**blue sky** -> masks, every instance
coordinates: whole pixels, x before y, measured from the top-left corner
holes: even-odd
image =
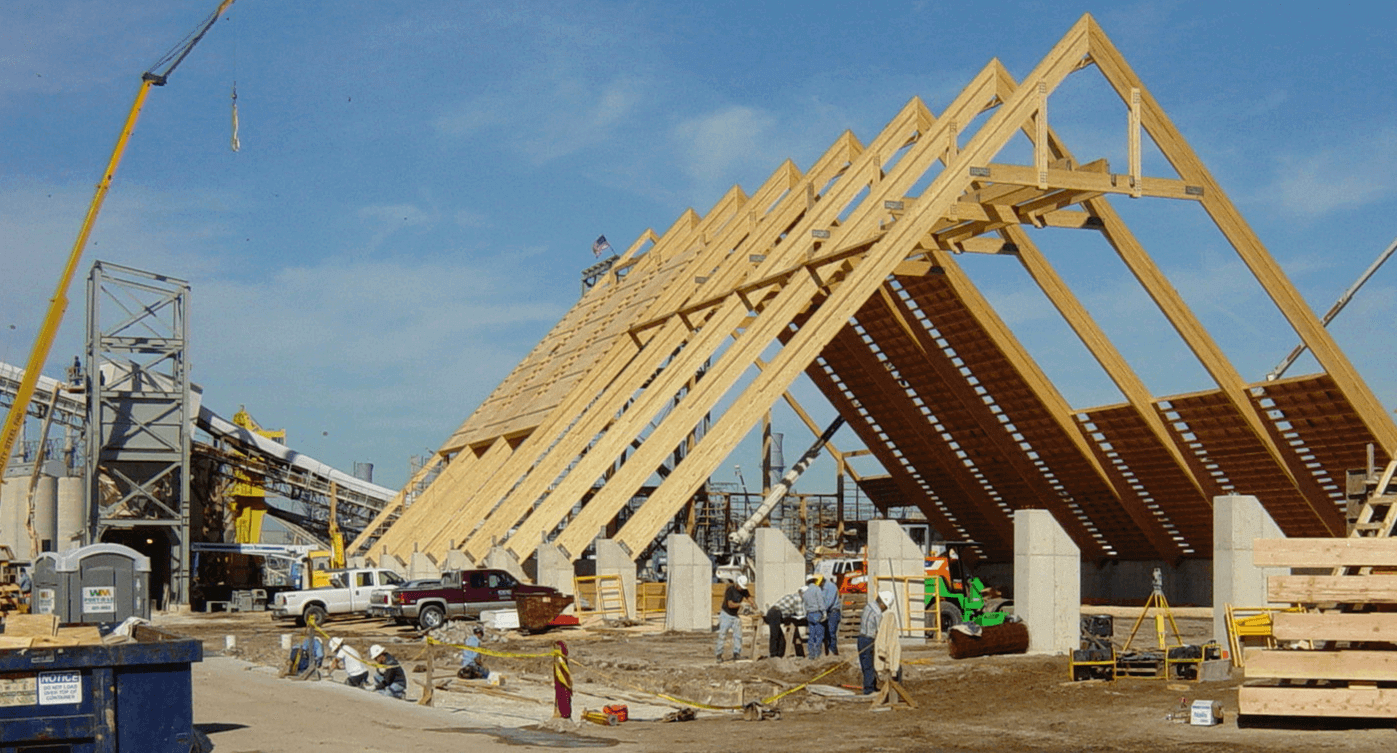
[[[787,157],[806,168],[847,128],[867,143],[912,95],[937,112],[995,55],[1017,75],[1025,75],[1082,13],[1091,10],[1314,307],[1322,312],[1397,233],[1396,51],[1397,11],[1388,6],[1154,2],[1098,4],[1027,2],[975,7],[944,3],[522,3],[239,0],[163,89],[153,90],[81,269],[98,258],[187,279],[192,283],[193,373],[211,407],[228,417],[243,403],[265,425],[287,429],[293,447],[339,467],[374,461],[380,482],[394,487],[406,477],[408,456],[433,451],[575,301],[592,239],[603,233],[621,250],[649,226],[661,232],[687,207],[703,213],[734,183],[752,191]],[[0,360],[21,364],[142,71],[201,20],[214,2],[21,1],[9,3],[0,42]],[[1156,202],[1118,205],[1245,376],[1260,379],[1297,341],[1198,210]],[[1207,388],[1206,379],[1101,244],[1070,237],[1043,245],[1158,395]],[[1120,400],[1019,270],[972,258],[966,266],[1076,407]],[[1390,344],[1397,265],[1378,274],[1332,330],[1386,406],[1397,406],[1397,369]],[[1124,114],[1090,69],[1055,95],[1050,115],[1081,159],[1107,156],[1124,169]],[[83,305],[80,282],[48,369],[54,375],[80,349]],[[791,459],[810,441],[805,431],[779,417]],[[236,81],[242,151],[230,151],[230,95]]]

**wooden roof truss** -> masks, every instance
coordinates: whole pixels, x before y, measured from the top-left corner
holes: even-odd
[[[1390,457],[1397,428],[1238,212],[1094,20],[1084,15],[1020,85],[994,60],[936,118],[915,98],[866,146],[846,131],[806,173],[787,161],[750,197],[735,187],[704,217],[688,211],[664,234],[644,233],[442,447],[445,468],[374,545],[395,553],[458,549],[477,562],[497,543],[522,560],[548,540],[574,558],[666,467],[658,487],[614,535],[637,557],[801,373],[807,373],[890,474],[881,487],[920,507],[942,534],[979,541],[986,555],[1000,560],[1012,554],[1012,512],[1023,507],[1050,509],[1088,558],[1168,559],[1211,554],[1211,497],[1229,491],[1258,495],[1288,535],[1342,536],[1342,469],[1362,466],[1369,441]],[[1194,202],[1206,212],[1316,358],[1323,373],[1257,384],[1244,381],[1107,200],[1110,195]],[[1032,229],[1077,228],[1103,237],[1217,385],[1215,391],[1156,399],[1032,240]],[[1075,410],[1068,403],[956,262],[966,252],[1017,258],[1127,400],[1121,405]],[[1048,98],[1067,76],[1093,65],[1119,95],[1127,114],[1128,170],[1113,174],[1104,161],[1078,162],[1049,127]],[[1170,178],[1143,174],[1141,153],[1147,135],[1178,174]],[[1032,143],[1033,165],[1007,164],[995,159],[1020,132]],[[695,430],[727,400],[706,433]]]

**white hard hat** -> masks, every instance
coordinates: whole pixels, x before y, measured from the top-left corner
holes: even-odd
[[[798,588],[797,594],[803,594],[809,589],[809,585],[803,585]]]
[[[339,650],[343,643],[343,638],[339,637],[333,637],[329,642],[329,649],[331,652],[335,652]]]
[[[890,606],[893,604],[894,594],[891,590],[885,590],[878,593],[878,599],[886,605]]]
[[[817,575],[812,573],[812,574],[807,575],[806,580],[806,584],[811,584],[816,583],[818,579]]]
[[[748,584],[748,579],[745,574],[741,574],[737,576],[736,583],[739,588],[745,588]]]
[[[380,644],[375,644],[370,647],[369,655],[371,659],[375,659],[384,652],[384,648]]]

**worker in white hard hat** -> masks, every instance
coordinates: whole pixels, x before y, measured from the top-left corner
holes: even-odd
[[[377,665],[378,675],[373,689],[381,694],[404,700],[406,692],[406,676],[397,659],[380,645],[376,644],[370,647],[370,660]]]
[[[368,680],[368,668],[355,648],[345,643],[343,638],[335,637],[330,640],[329,647],[332,657],[332,667],[344,669],[348,675],[346,683],[353,687],[363,687]]]
[[[863,690],[864,695],[871,694],[877,690],[877,677],[874,666],[874,648],[884,614],[892,605],[894,597],[893,591],[885,590],[877,593],[875,598],[869,600],[862,613],[859,633],[856,640],[862,674]],[[894,621],[897,615],[893,615]]]
[[[742,606],[752,597],[747,590],[748,580],[747,575],[738,575],[735,582],[726,588],[719,614],[719,625],[715,652],[717,661],[721,663],[724,659],[724,646],[727,635],[732,634],[732,658],[735,662],[741,657],[742,643],[741,621],[739,617]]]

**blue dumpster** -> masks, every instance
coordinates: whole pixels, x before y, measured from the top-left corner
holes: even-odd
[[[109,645],[56,646],[0,650],[0,753],[131,753],[137,751],[188,753],[196,747],[192,718],[191,664],[202,660],[202,642],[179,638],[148,627],[137,627],[134,634],[135,642]]]

